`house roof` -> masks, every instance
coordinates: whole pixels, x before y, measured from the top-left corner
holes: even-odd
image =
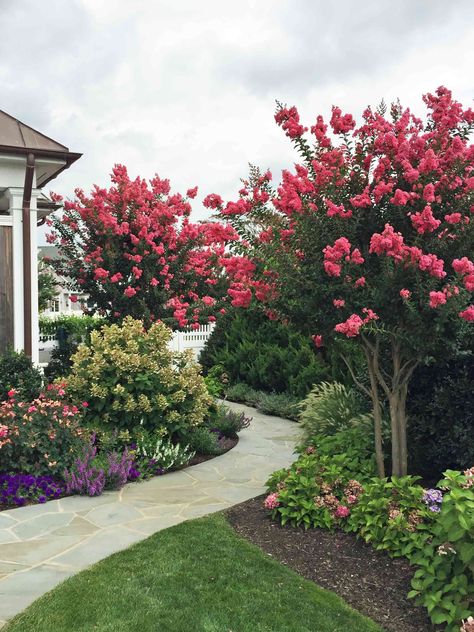
[[[32,152],[36,157],[56,159],[60,161],[65,161],[47,169],[37,170],[37,188],[42,187],[79,158],[82,154],[71,151],[65,146],[27,125],[0,109],[0,153],[9,153],[19,155],[25,155]]]

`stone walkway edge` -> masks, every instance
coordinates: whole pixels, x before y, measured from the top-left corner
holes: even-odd
[[[250,427],[241,433],[238,444],[230,451],[209,461],[139,483],[130,483],[118,492],[107,492],[98,497],[73,496],[39,505],[34,505],[0,512],[0,627],[39,597],[69,577],[112,554],[125,548],[157,532],[186,520],[199,517],[222,510],[265,492],[264,483],[273,470],[288,466],[294,459],[294,449],[299,437],[299,428],[295,422],[258,413],[255,409],[238,404],[227,402],[230,408],[254,417]]]

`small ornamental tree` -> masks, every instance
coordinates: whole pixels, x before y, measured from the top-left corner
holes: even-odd
[[[361,379],[351,364],[349,354],[341,353],[356,383],[371,397],[375,422],[375,445],[379,475],[384,475],[381,425],[383,400],[387,401],[391,419],[392,475],[407,473],[406,407],[407,387],[416,365],[444,353],[462,337],[462,327],[474,327],[474,306],[471,293],[474,289],[474,146],[467,140],[474,125],[474,112],[452,99],[451,92],[443,87],[423,98],[429,112],[425,123],[397,103],[387,112],[385,106],[364,110],[362,123],[358,128],[353,117],[334,106],[328,126],[320,115],[310,130],[301,124],[296,108],[278,107],[275,118],[302,156],[294,171],[283,171],[281,183],[274,189],[270,175],[253,168],[236,201],[220,206],[220,217],[229,219],[242,238],[229,270],[234,276],[229,292],[233,305],[247,307],[254,298],[264,305],[270,318],[289,319],[304,332],[312,334],[316,347],[324,347],[342,340],[362,347],[367,367],[367,377]]]
[[[76,200],[64,202],[64,213],[51,219],[52,230],[47,240],[59,247],[59,258],[51,261],[57,272],[71,281],[71,289],[89,294],[89,307],[83,306],[87,313],[97,313],[113,321],[120,321],[127,316],[142,319],[147,325],[160,319],[173,328],[189,326],[197,329],[200,323],[216,320],[214,314],[220,306],[218,301],[226,296],[226,277],[222,274],[227,258],[226,245],[238,237],[233,228],[216,222],[190,223],[191,201],[197,195],[197,188],[189,189],[185,198],[179,194],[171,194],[169,181],[155,177],[149,182],[140,178],[131,181],[124,166],[116,165],[112,173],[112,185],[108,190],[95,186],[89,197],[80,189],[75,190]],[[221,201],[219,197],[210,195],[204,201],[204,205],[213,208]]]

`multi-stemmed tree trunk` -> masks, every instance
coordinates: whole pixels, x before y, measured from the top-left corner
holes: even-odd
[[[404,361],[400,344],[393,335],[390,340],[389,349],[392,367],[390,372],[383,368],[381,364],[381,337],[377,334],[372,340],[366,335],[361,335],[361,341],[366,360],[370,386],[361,383],[350,364],[344,359],[357,386],[369,396],[372,402],[374,425],[374,440],[378,475],[384,478],[386,471],[383,447],[383,412],[385,403],[388,410],[390,422],[391,456],[391,475],[396,476],[402,476],[407,474],[408,466],[407,427],[406,402],[409,382],[414,370],[419,363],[419,359],[413,358]]]

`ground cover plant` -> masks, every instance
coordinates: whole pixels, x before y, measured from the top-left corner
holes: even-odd
[[[281,182],[274,188],[271,174],[254,168],[239,194],[239,200],[219,205],[220,217],[230,220],[242,239],[234,249],[234,281],[229,290],[233,306],[248,308],[255,298],[273,318],[287,319],[303,334],[312,335],[317,348],[339,346],[338,339],[359,347],[365,356],[366,379],[361,381],[351,365],[351,356],[341,352],[355,383],[371,398],[375,428],[374,439],[379,475],[385,476],[385,464],[382,441],[382,405],[385,399],[390,420],[391,470],[395,476],[407,474],[406,404],[409,382],[417,366],[429,358],[438,358],[454,347],[474,321],[471,293],[474,289],[474,264],[469,258],[474,249],[474,176],[474,151],[469,139],[474,123],[474,112],[454,100],[450,91],[443,87],[424,97],[428,112],[425,123],[399,104],[364,110],[362,124],[358,126],[353,117],[334,106],[328,126],[319,115],[308,136],[295,107],[278,106],[275,118],[302,157],[294,172],[285,169]]]
[[[158,627],[162,632],[216,630],[235,630],[239,632],[263,632],[269,630],[283,630],[291,632],[336,632],[350,630],[357,632],[381,631],[377,625],[350,608],[334,594],[323,590],[270,558],[260,550],[237,536],[220,514],[202,519],[190,521],[161,532],[123,552],[114,555],[63,583],[12,620],[6,627],[6,632],[62,632],[68,629],[83,632],[93,629],[99,632],[150,632]]]

